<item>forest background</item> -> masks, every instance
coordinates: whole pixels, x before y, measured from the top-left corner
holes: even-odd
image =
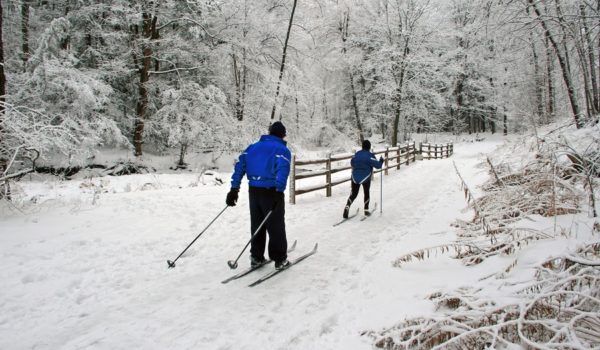
[[[392,146],[412,138],[415,133],[516,133],[565,118],[579,128],[596,121],[600,107],[599,68],[599,1],[566,0],[312,0],[231,0],[143,1],[3,0],[1,5],[0,100],[0,181],[4,183],[29,172],[91,165],[101,149],[126,149],[131,162],[143,167],[145,154],[170,155],[174,167],[185,168],[189,154],[239,152],[278,119],[286,124],[291,147],[325,147],[333,152],[345,150],[349,142],[357,146],[363,138],[374,137]]]

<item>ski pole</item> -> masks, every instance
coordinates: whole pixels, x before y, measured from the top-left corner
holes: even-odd
[[[235,261],[230,260],[227,262],[228,266],[232,269],[236,269],[238,265],[237,262],[243,253],[247,248],[250,244],[257,234],[261,229],[273,211],[273,208],[272,210],[268,212],[266,216],[261,223],[257,229],[252,235],[250,239],[238,256],[235,260]]]
[[[217,219],[229,206],[226,206],[202,231],[198,235],[182,252],[178,255],[176,259],[172,261],[168,260],[167,259],[168,266],[169,268],[173,268],[175,267],[175,263],[187,250],[210,226],[214,223]]]
[[[384,171],[380,172],[380,204],[381,202],[380,209],[380,216],[382,213],[382,206],[383,208],[382,196],[383,178],[383,172]]]

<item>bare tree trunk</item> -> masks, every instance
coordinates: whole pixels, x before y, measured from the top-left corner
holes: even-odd
[[[246,47],[242,47],[242,55],[240,65],[238,65],[238,58],[235,52],[235,48],[232,48],[233,72],[236,92],[235,97],[235,116],[238,121],[242,121],[244,118],[245,103],[246,83],[247,69],[246,65],[247,53]],[[247,19],[248,13],[247,4],[245,0],[244,5],[244,26],[242,30],[243,41],[244,43],[248,32],[247,25]]]
[[[593,101],[593,97],[594,95],[591,88],[588,68],[584,50],[585,50],[580,43],[576,43],[576,50],[580,60],[581,71],[582,77],[583,77],[586,107],[588,116],[595,114],[595,109]]]
[[[235,116],[238,121],[242,121],[244,118],[245,104],[246,82],[247,71],[246,62],[246,49],[243,47],[241,67],[238,67],[238,59],[235,53],[232,53],[233,74],[234,78],[235,90]]]
[[[364,141],[364,137],[363,130],[359,113],[359,111],[357,103],[357,99],[355,91],[354,80],[351,72],[349,75],[352,95],[352,99],[353,107],[357,125],[357,128],[359,132],[359,143],[360,145]]]
[[[3,141],[3,135],[2,122],[4,117],[6,90],[6,86],[7,82],[4,67],[4,62],[3,39],[3,13],[2,2],[0,2],[0,145]]]
[[[599,100],[598,110],[600,111],[600,88],[599,86],[599,91],[597,95],[596,96]],[[596,11],[597,13],[600,12],[600,0],[597,0],[597,6]],[[598,36],[598,46],[600,52],[600,36]],[[599,52],[598,58],[599,62],[598,63],[600,66],[600,54]],[[600,70],[599,68],[598,73],[600,76]],[[590,45],[590,49],[593,51],[592,47]],[[598,118],[596,118],[596,121],[598,121]],[[591,65],[594,66],[593,62]]]
[[[473,116],[472,112],[468,112],[469,130],[469,134],[476,132],[475,127],[474,119]]]
[[[247,51],[245,47],[242,50],[242,73],[241,90],[241,94],[240,99],[241,97],[240,108],[240,120],[243,120],[245,111],[245,99],[247,83]]]
[[[235,88],[235,116],[238,121],[243,121],[242,102],[241,98],[242,92],[242,81],[241,77],[242,73],[238,67],[237,61],[237,57],[235,53],[232,53],[233,76],[234,80]]]
[[[399,77],[397,82],[396,93],[396,108],[393,126],[392,135],[392,147],[396,146],[398,142],[398,138],[399,124],[402,105],[402,94],[403,84],[405,73],[406,68],[405,61],[408,55],[409,50],[408,45],[409,44],[408,39],[406,39],[403,54],[402,61],[400,64],[399,73]]]
[[[508,131],[507,114],[506,115],[507,110],[506,107],[504,107],[503,120],[503,134],[504,136],[508,135]]]
[[[530,31],[530,39],[533,57],[534,71],[535,94],[536,98],[536,107],[538,118],[546,123],[548,121],[545,114],[544,104],[543,97],[543,84],[541,80],[541,71],[539,63],[539,59],[536,48],[532,33]],[[530,10],[527,10],[528,15]]]
[[[313,93],[311,97],[312,97],[311,112],[309,117],[310,123],[310,128],[313,128],[314,124],[314,118],[316,107],[315,95]]]
[[[533,8],[545,32],[556,53],[562,73],[564,82],[566,86],[575,124],[578,129],[582,127],[581,114],[574,87],[570,71],[568,67],[568,62],[561,52],[562,51],[553,37],[534,0],[528,0],[529,3]]]
[[[282,111],[284,109],[289,98],[289,97],[287,94],[285,97],[284,95],[281,106],[281,110],[279,111],[279,115],[278,120],[281,121],[282,121],[283,116]]]
[[[456,116],[456,112],[454,108],[453,107],[449,107],[450,120],[449,122],[448,129],[451,130],[453,135],[457,135],[457,130],[456,124],[457,126]]]
[[[581,75],[582,75],[584,86],[584,92],[587,114],[589,116],[596,114],[596,105],[594,102],[595,94],[591,84],[591,79],[594,75],[589,73],[593,71],[593,67],[589,67],[588,62],[589,57],[588,46],[586,38],[586,31],[585,18],[581,17],[580,19],[578,31],[580,35],[575,35],[574,42],[575,49],[579,59]],[[557,1],[557,9],[561,23],[564,17]],[[580,13],[585,14],[584,8],[580,7]],[[565,42],[566,40],[566,34],[565,36]]]
[[[29,1],[25,0],[22,0],[21,7],[21,23],[22,45],[22,55],[23,67],[27,62],[30,56],[29,43]]]
[[[464,117],[465,113],[463,110],[464,99],[463,92],[464,82],[467,76],[463,73],[461,73],[458,78],[458,79],[455,91],[456,99],[456,103],[457,107],[455,111],[456,115],[456,120],[459,121]],[[458,122],[456,126],[457,127],[459,127]],[[464,130],[459,131],[463,133]]]
[[[280,69],[278,82],[273,106],[271,116],[272,121],[275,117],[277,101],[280,92],[280,88],[284,70],[288,43],[291,30],[295,11],[297,2],[297,0],[294,0],[289,22],[288,29],[286,34],[286,38],[284,43],[282,59]]]
[[[491,107],[490,112],[492,116],[490,120],[490,128],[491,134],[495,134],[496,130],[496,125],[497,111],[497,107]]]
[[[136,109],[136,114],[134,134],[135,157],[139,157],[143,155],[143,134],[148,102],[148,92],[146,84],[149,80],[150,70],[152,59],[153,50],[149,40],[158,38],[158,34],[156,28],[157,17],[147,12],[142,13],[143,20],[142,35],[144,40],[142,46],[142,59],[141,66],[139,69],[140,79],[138,87],[139,94]]]
[[[536,99],[536,110],[538,118],[538,121],[533,118],[534,122],[543,122],[547,122],[547,118],[545,118],[543,98],[543,92],[542,90],[543,84],[540,80],[541,75],[540,70],[539,60],[536,48],[535,41],[533,37],[533,31],[529,31],[529,38],[533,57],[535,93]],[[528,17],[530,16],[530,11],[529,6],[524,6]]]
[[[598,83],[596,73],[595,63],[596,63],[593,44],[591,38],[586,16],[585,7],[584,5],[580,5],[580,12],[581,14],[584,33],[585,42],[585,46],[588,54],[589,67],[592,87],[592,99],[594,108],[593,109],[595,114],[600,112],[599,90]]]
[[[327,89],[326,81],[324,78],[323,83],[323,89],[322,104],[322,108],[324,122],[328,120],[328,116],[327,97],[327,93],[326,89]]]
[[[295,101],[296,117],[296,134],[300,134],[300,126],[299,128],[300,122],[299,124],[300,116],[299,105],[298,94],[298,90],[296,85],[295,97]]]
[[[348,67],[348,72],[351,91],[352,99],[352,104],[359,136],[359,146],[364,141],[364,137],[362,125],[359,112],[353,74],[351,67]],[[347,40],[349,33],[349,11],[345,11],[343,15],[339,27],[340,32],[343,45],[342,48],[342,52],[345,56],[346,52],[346,48],[345,44]]]
[[[552,49],[550,45],[548,37],[548,33],[545,33],[546,60],[547,76],[547,104],[546,108],[549,121],[553,121],[556,108],[555,107],[555,101],[554,76],[554,65],[552,57]]]
[[[392,142],[391,140],[392,147],[395,147],[398,143],[398,133],[400,116],[401,112],[400,107],[400,103],[397,103],[396,109],[395,110],[395,114],[393,123],[392,136]]]
[[[247,50],[245,45],[242,49],[242,70],[241,93],[241,98],[240,111],[241,121],[244,117],[245,109],[245,100],[247,84]],[[248,32],[248,12],[247,1],[244,1],[244,18],[243,39],[245,43]]]
[[[3,142],[4,144],[4,131],[2,127],[4,118],[5,111],[6,91],[6,77],[4,67],[3,35],[3,14],[2,1],[0,1],[0,149],[4,149]],[[0,174],[5,172],[8,160],[9,159],[5,159],[3,154],[0,153]],[[3,193],[8,194],[9,192],[8,185],[6,185]],[[0,198],[2,195],[0,192]]]
[[[185,162],[185,156],[187,152],[188,146],[187,142],[182,142],[180,146],[180,153],[179,160],[177,164],[177,168],[180,169],[186,169],[187,165]]]

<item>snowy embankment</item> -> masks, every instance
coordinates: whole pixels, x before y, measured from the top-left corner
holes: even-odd
[[[383,181],[383,213],[364,221],[354,220],[337,227],[331,227],[340,217],[349,189],[344,185],[334,187],[332,199],[316,192],[298,197],[297,204],[286,208],[288,241],[298,240],[296,251],[290,254],[290,259],[307,251],[318,241],[318,254],[257,287],[247,288],[249,283],[270,270],[272,266],[225,285],[219,282],[232,274],[226,262],[235,258],[249,238],[248,197],[242,194],[237,207],[229,208],[177,263],[176,269],[167,269],[166,260],[175,258],[181,251],[224,206],[230,173],[201,177],[190,175],[139,175],[66,182],[56,184],[20,183],[28,195],[38,194],[38,204],[22,213],[14,213],[0,219],[0,256],[4,266],[0,273],[0,349],[255,349],[262,346],[271,349],[371,349],[373,340],[361,333],[389,327],[408,317],[429,316],[435,312],[433,303],[426,297],[433,292],[448,292],[470,286],[512,260],[499,257],[468,268],[446,254],[398,268],[391,266],[398,257],[416,250],[453,241],[457,237],[450,224],[458,218],[470,220],[474,214],[468,209],[452,162],[459,168],[464,179],[474,188],[488,179],[488,169],[482,166],[482,154],[490,152],[502,142],[499,138],[492,141],[458,144],[451,159],[423,161],[390,173]],[[380,181],[376,176],[371,192],[374,200],[379,201]],[[240,261],[240,270],[248,265],[247,252]],[[50,187],[54,191],[51,200],[42,200]]]

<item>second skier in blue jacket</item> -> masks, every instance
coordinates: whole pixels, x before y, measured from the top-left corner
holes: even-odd
[[[375,154],[371,153],[371,144],[369,140],[364,140],[362,144],[362,149],[355,154],[351,160],[352,171],[351,188],[351,193],[344,208],[343,217],[348,219],[349,210],[351,205],[358,195],[361,186],[362,184],[364,195],[364,211],[365,215],[370,215],[369,207],[370,195],[370,187],[373,168],[381,169],[383,164],[383,159],[381,156],[379,160],[376,159]]]

